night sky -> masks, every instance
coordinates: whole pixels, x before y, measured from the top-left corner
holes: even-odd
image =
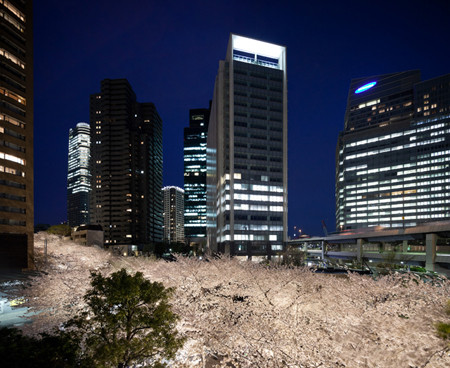
[[[35,223],[57,224],[66,220],[66,191],[68,131],[80,121],[89,122],[89,95],[100,91],[100,80],[107,78],[128,78],[140,102],[154,102],[164,122],[164,185],[183,186],[183,128],[187,126],[189,109],[207,107],[212,95],[219,60],[224,59],[230,32],[287,46],[288,103],[289,235],[296,224],[306,234],[322,235],[321,220],[325,221],[330,231],[335,227],[334,211],[335,151],[338,133],[342,128],[349,84],[352,78],[416,69],[421,69],[423,80],[450,73],[450,5],[448,0],[408,1],[268,1],[130,0],[126,1],[108,0],[34,0],[34,53]]]

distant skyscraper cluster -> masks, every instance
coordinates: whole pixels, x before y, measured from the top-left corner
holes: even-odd
[[[376,226],[391,227],[411,227],[427,221],[450,220],[450,75],[446,75],[422,82],[418,70],[355,79],[351,80],[345,117],[345,129],[339,136],[336,155],[336,225],[338,230],[361,228]]]
[[[91,187],[90,160],[90,125],[83,122],[79,122],[74,129],[70,129],[69,134],[68,172],[67,183],[67,200],[68,224],[73,227],[85,224],[89,224],[89,204]]]
[[[33,32],[32,1],[15,1],[1,0],[0,5],[0,32],[1,36],[0,47],[0,267],[15,267],[24,268],[33,266],[34,200],[33,189]]]
[[[69,133],[68,213],[70,226],[89,223],[101,225],[105,233],[105,246],[132,245],[137,250],[147,244],[162,241],[199,243],[214,252],[245,256],[270,256],[282,250],[287,238],[287,94],[286,55],[284,47],[231,34],[226,59],[220,62],[211,108],[190,109],[189,126],[184,129],[184,189],[172,186],[162,188],[162,122],[153,103],[138,103],[130,84],[124,79],[103,79],[100,92],[91,96],[90,111],[90,144],[88,136],[89,127],[81,123]]]
[[[287,94],[286,51],[285,47],[231,34],[225,60],[219,62],[219,69],[216,79],[209,126],[207,147],[208,245],[211,251],[234,255],[253,256],[270,256],[282,250],[287,238]]]
[[[225,59],[220,61],[210,108],[189,110],[189,126],[184,129],[184,190],[173,186],[162,188],[163,166],[162,121],[153,103],[139,103],[131,86],[126,79],[104,79],[100,91],[90,96],[90,123],[78,123],[69,133],[68,177],[67,188],[68,218],[70,226],[90,224],[102,226],[106,246],[132,246],[137,250],[148,244],[163,241],[176,242],[205,240],[208,251],[240,256],[273,256],[283,250],[287,240],[287,94],[286,47],[231,34]],[[339,135],[336,153],[336,228],[341,230],[379,226],[396,228],[414,226],[426,222],[450,219],[450,74],[422,82],[418,70],[353,79],[348,94],[344,131]],[[33,62],[32,1],[0,0],[0,23],[2,39],[0,49],[0,267],[32,267],[34,215],[33,180]]]
[[[103,226],[106,245],[134,245],[136,249],[150,243],[162,241],[200,243],[210,252],[249,257],[278,255],[287,242],[287,94],[286,49],[282,46],[231,34],[225,59],[220,61],[210,108],[193,109],[189,111],[189,126],[184,129],[184,190],[174,186],[162,187],[162,122],[153,103],[138,103],[130,84],[124,79],[102,80],[100,92],[91,96],[90,128],[82,122],[70,132],[68,185],[69,223],[73,225],[91,222]],[[421,81],[419,70],[352,79],[348,96],[344,131],[339,134],[336,158],[336,225],[339,230],[376,226],[391,227],[409,227],[425,222],[450,218],[450,74],[427,81]]]
[[[169,243],[184,243],[185,239],[184,216],[184,190],[175,186],[170,186],[162,188],[163,196],[163,205],[164,210],[163,214],[164,224],[164,235],[163,240]]]

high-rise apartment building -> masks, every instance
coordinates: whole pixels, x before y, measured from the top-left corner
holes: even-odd
[[[208,245],[211,251],[234,255],[251,256],[269,256],[281,250],[287,239],[287,96],[286,51],[285,47],[236,35],[231,33],[225,60],[219,62],[219,68],[215,84],[208,135],[207,152]]]
[[[33,192],[33,30],[32,1],[0,0],[0,161],[0,267],[12,267],[29,268],[33,267],[34,199]]]
[[[355,79],[351,81],[345,118],[345,129],[339,136],[336,154],[336,225],[338,230],[361,228],[376,226],[391,227],[410,227],[425,222],[450,219],[450,74],[421,82],[419,71],[402,72]]]
[[[101,93],[91,95],[90,108],[91,130],[91,164],[92,186],[90,212],[90,223],[99,224],[104,228],[105,245],[129,245],[140,246],[154,242],[162,241],[163,236],[162,205],[162,121],[153,103],[138,103],[135,94],[126,79],[106,79],[101,82]]]
[[[164,221],[164,236],[163,240],[172,243],[184,243],[185,239],[184,224],[184,190],[175,186],[170,186],[162,188],[163,198],[163,203],[164,211],[163,215]]]
[[[90,125],[81,121],[75,128],[69,130],[68,168],[67,187],[67,204],[68,224],[72,227],[89,224],[89,204],[91,187],[90,160]]]
[[[206,154],[207,136],[209,121],[210,109],[191,109],[189,113],[189,127],[184,128],[184,188],[185,192],[184,217],[185,234],[188,239],[197,241],[206,240]]]

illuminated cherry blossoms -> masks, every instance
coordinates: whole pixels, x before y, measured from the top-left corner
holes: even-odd
[[[181,318],[177,329],[188,338],[185,346],[170,365],[174,367],[381,367],[439,367],[450,366],[449,344],[436,336],[434,324],[439,321],[449,321],[444,311],[445,304],[450,297],[450,282],[426,283],[411,275],[392,275],[375,280],[367,276],[351,275],[339,277],[313,273],[307,269],[263,266],[249,262],[225,259],[205,261],[180,257],[177,262],[168,262],[142,257],[117,257],[101,249],[80,246],[54,236],[38,234],[35,239],[37,266],[42,272],[41,276],[32,279],[25,290],[19,291],[27,297],[29,307],[41,312],[32,323],[22,327],[26,333],[37,333],[59,325],[84,307],[83,296],[89,285],[90,269],[108,274],[124,267],[130,272],[142,271],[147,278],[176,288],[173,304],[174,310]],[[48,238],[48,255],[46,264],[43,254],[44,237]]]

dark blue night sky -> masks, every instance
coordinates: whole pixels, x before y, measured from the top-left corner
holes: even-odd
[[[348,89],[351,78],[415,69],[421,69],[424,80],[450,72],[450,5],[448,0],[408,1],[270,1],[130,0],[126,1],[106,0],[43,0],[34,2],[35,160],[35,223],[59,223],[66,220],[66,189],[68,130],[81,121],[89,121],[89,95],[100,91],[100,80],[107,78],[128,78],[140,102],[154,102],[164,123],[164,185],[183,186],[183,128],[188,126],[188,109],[206,107],[211,98],[219,60],[224,58],[230,32],[287,46],[289,151],[289,235],[295,224],[308,234],[322,234],[321,220],[325,221],[329,230],[334,230],[334,201],[335,149],[338,133],[342,129]]]

